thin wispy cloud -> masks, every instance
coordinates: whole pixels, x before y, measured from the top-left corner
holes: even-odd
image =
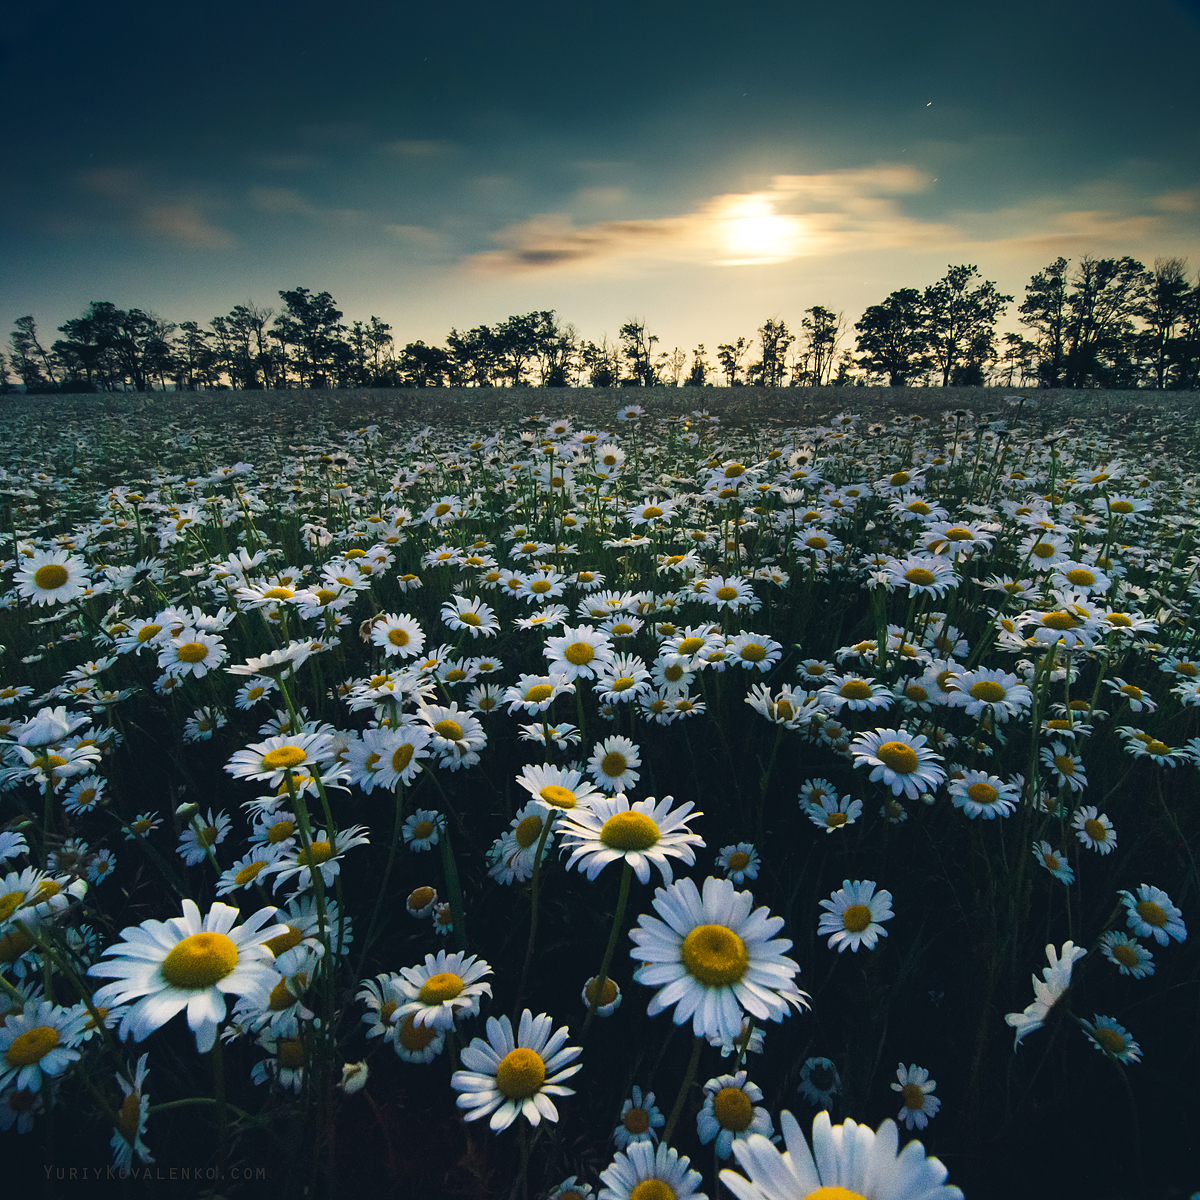
[[[93,198],[89,219],[102,224],[115,224],[131,232],[153,240],[170,242],[195,249],[222,250],[237,246],[238,240],[232,233],[217,224],[206,210],[211,204],[192,195],[175,193],[156,187],[144,171],[136,168],[97,168],[81,173],[76,180],[84,192]]]

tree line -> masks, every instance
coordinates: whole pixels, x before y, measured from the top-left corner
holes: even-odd
[[[893,386],[1000,385],[1022,387],[1200,389],[1200,278],[1190,283],[1185,259],[1157,259],[1151,269],[1133,259],[1084,256],[1074,266],[1062,256],[1032,276],[1016,313],[1027,333],[997,334],[997,324],[1013,301],[970,265],[950,265],[944,277],[923,289],[901,288],[865,310],[849,337],[844,315],[817,304],[805,310],[795,330],[777,316],[767,319],[754,337],[741,336],[718,346],[711,363],[704,345],[667,352],[641,318],[622,323],[615,341],[592,342],[550,310],[511,316],[496,325],[449,331],[442,346],[414,340],[398,348],[391,326],[375,316],[347,325],[331,294],[301,287],[279,292],[279,311],[247,302],[201,326],[193,320],[174,324],[136,308],[125,311],[106,301],[93,301],[85,313],[57,328],[62,337],[44,347],[32,315],[16,320],[7,357],[0,352],[0,386],[9,391],[14,375],[28,392],[67,392],[355,387],[616,386],[809,386],[884,383]]]

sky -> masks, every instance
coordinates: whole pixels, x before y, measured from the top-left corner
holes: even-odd
[[[420,5],[363,0],[180,4],[25,0],[0,20],[0,110],[6,113],[0,211],[0,340],[22,314],[34,315],[44,344],[94,299],[203,324],[248,300],[280,310],[280,289],[330,291],[348,322],[374,315],[390,323],[398,345],[549,308],[593,341],[638,317],[665,349],[733,341],[775,316],[797,329],[805,309],[819,303],[854,320],[894,289],[933,284],[951,264],[969,263],[1016,299],[1002,328],[1017,328],[1015,310],[1030,276],[1059,256],[1184,257],[1200,271],[1200,2],[1188,0],[1010,0],[1006,3],[762,0],[745,8],[704,1]]]

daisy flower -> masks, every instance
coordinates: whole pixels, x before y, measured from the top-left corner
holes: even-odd
[[[1028,712],[1032,705],[1032,694],[1028,686],[1016,675],[1001,670],[979,669],[973,671],[957,672],[952,676],[955,689],[949,693],[947,702],[953,706],[964,708],[968,716],[978,719],[989,713],[1000,723],[1007,722],[1010,717],[1018,717]]]
[[[162,820],[156,812],[144,812],[138,814],[125,830],[127,842],[146,837],[151,832],[162,824]]]
[[[1069,787],[1072,791],[1079,792],[1085,788],[1087,781],[1081,757],[1072,754],[1065,743],[1057,741],[1048,747],[1042,747],[1040,753],[1041,762],[1051,770],[1059,785]]]
[[[620,1121],[613,1134],[613,1140],[618,1151],[626,1150],[631,1144],[644,1142],[655,1143],[658,1138],[657,1130],[665,1125],[666,1118],[655,1105],[655,1092],[643,1093],[636,1084],[631,1088],[630,1097],[625,1100],[620,1115]]]
[[[963,810],[968,817],[989,819],[1010,816],[1015,809],[1019,794],[1012,784],[981,771],[965,771],[961,777],[951,780],[947,788],[955,807]]]
[[[1099,814],[1096,806],[1085,806],[1076,811],[1072,819],[1072,825],[1075,829],[1078,838],[1086,848],[1096,851],[1103,855],[1109,853],[1116,848],[1117,842],[1116,834],[1111,822],[1106,814]]]
[[[1093,1024],[1082,1020],[1081,1025],[1089,1039],[1097,1049],[1115,1059],[1124,1065],[1141,1061],[1141,1050],[1139,1044],[1130,1037],[1127,1030],[1112,1018],[1095,1014]]]
[[[371,628],[371,643],[382,649],[386,657],[410,658],[421,653],[425,645],[425,635],[418,622],[412,617],[406,614],[382,614],[373,620]]]
[[[234,927],[240,910],[216,901],[203,919],[194,900],[183,900],[183,915],[164,922],[152,919],[122,930],[122,942],[105,949],[103,959],[89,967],[88,975],[117,980],[99,988],[93,998],[97,1006],[109,1006],[137,1000],[121,1020],[120,1035],[142,1041],[185,1007],[198,1052],[207,1054],[215,1042],[217,1027],[226,1015],[225,993],[256,998],[265,1008],[269,995],[279,978],[268,941],[287,932],[286,926],[275,923],[275,908],[261,908],[242,925]]]
[[[456,703],[448,707],[431,705],[421,707],[417,716],[429,727],[431,748],[441,754],[440,765],[452,770],[475,765],[479,760],[479,752],[487,743],[487,736],[480,721],[468,711],[459,709]]]
[[[638,747],[627,737],[616,735],[608,738],[597,744],[587,764],[588,770],[596,784],[606,792],[621,793],[638,781],[640,773],[633,769],[641,765]]]
[[[600,991],[600,1002],[595,1006],[594,1015],[601,1018],[609,1017],[621,1006],[623,995],[618,984],[607,976]],[[585,1009],[591,1013],[596,994],[597,977],[590,977],[581,991],[581,1000]]]
[[[436,955],[426,954],[424,965],[402,968],[391,984],[392,992],[399,1003],[395,1011],[397,1019],[412,1015],[416,1026],[449,1029],[458,1021],[478,1014],[481,995],[492,995],[491,983],[479,981],[493,972],[487,962],[461,952],[450,954],[441,949]]]
[[[143,1140],[149,1109],[149,1097],[145,1090],[145,1083],[148,1072],[148,1052],[139,1058],[131,1083],[118,1071],[116,1079],[124,1094],[124,1099],[118,1111],[118,1121],[110,1145],[114,1152],[114,1163],[120,1169],[130,1171],[135,1152],[141,1163],[153,1163],[154,1159]]]
[[[941,1105],[940,1099],[932,1094],[936,1087],[936,1082],[929,1079],[929,1071],[913,1064],[906,1068],[900,1063],[897,1072],[897,1082],[890,1084],[892,1090],[901,1094],[903,1105],[896,1120],[903,1120],[907,1129],[924,1129],[932,1117],[936,1115]]]
[[[83,1024],[86,1013],[74,1008],[63,1008],[43,999],[33,999],[19,1012],[9,1012],[0,1028],[0,1094],[10,1087],[36,1092],[40,1090],[44,1076],[48,1079],[62,1075],[70,1063],[80,1059],[80,1053],[73,1047],[82,1041]]]
[[[219,877],[216,892],[217,896],[223,896],[237,890],[248,889],[260,881],[259,877],[275,860],[281,852],[280,847],[268,844],[254,847],[251,852],[237,861]]]
[[[944,1183],[949,1172],[939,1159],[927,1156],[920,1141],[910,1141],[899,1154],[898,1128],[893,1120],[885,1120],[876,1132],[849,1119],[835,1128],[824,1110],[813,1119],[812,1150],[791,1112],[782,1111],[780,1125],[787,1150],[782,1154],[768,1138],[756,1135],[734,1144],[733,1153],[745,1176],[730,1169],[720,1171],[720,1180],[738,1200],[794,1200],[813,1197],[830,1200],[963,1200],[961,1189]]]
[[[1052,943],[1045,947],[1050,966],[1042,969],[1043,980],[1039,980],[1035,974],[1032,979],[1036,999],[1022,1012],[1006,1014],[1005,1022],[1016,1030],[1014,1052],[1027,1034],[1043,1026],[1050,1012],[1069,986],[1074,962],[1086,955],[1087,951],[1068,940],[1062,947],[1061,958]]]
[[[82,558],[62,550],[51,551],[37,550],[22,560],[13,577],[20,597],[38,606],[65,603],[78,598],[90,582],[86,563]]]
[[[417,852],[428,850],[438,844],[440,815],[436,810],[417,809],[405,820],[402,832],[403,839],[408,848]]]
[[[421,760],[427,756],[427,749],[432,735],[424,725],[412,723],[396,729],[378,728],[365,730],[360,739],[350,744],[347,754],[350,781],[368,794],[376,787],[392,790],[400,783],[409,784],[422,769]]]
[[[750,670],[757,670],[764,673],[769,672],[779,661],[782,656],[783,647],[767,635],[754,633],[740,633],[728,639],[725,645],[726,652],[744,668]]]
[[[1045,841],[1038,841],[1033,848],[1033,857],[1058,880],[1068,885],[1074,882],[1074,872],[1067,860],[1065,855],[1054,849]]]
[[[332,837],[323,830],[314,830],[308,850],[297,844],[286,850],[270,865],[269,873],[276,876],[272,891],[277,891],[283,882],[295,879],[295,892],[303,892],[312,887],[313,866],[319,868],[324,887],[329,888],[340,871],[340,859],[349,848],[369,843],[366,826],[358,825],[338,831]]]
[[[493,636],[499,629],[499,622],[493,609],[478,598],[467,598],[456,595],[441,606],[441,615],[443,623],[452,629],[470,632],[473,639],[481,635],[487,637]]]
[[[591,783],[582,781],[581,772],[547,765],[539,766],[526,764],[515,781],[533,796],[547,812],[553,809],[571,810],[580,805],[589,805],[592,797],[601,795]]]
[[[703,883],[703,895],[690,878],[657,890],[652,904],[662,920],[643,914],[638,917],[638,928],[629,932],[635,944],[630,956],[646,964],[635,970],[634,980],[660,989],[651,1000],[647,1012],[652,1017],[674,1005],[674,1024],[682,1024],[691,1017],[695,1035],[733,1041],[742,1029],[742,1008],[760,1020],[782,1021],[792,1007],[806,1006],[807,999],[793,981],[800,967],[782,953],[791,947],[791,940],[774,938],[783,925],[783,917],[770,917],[765,906],[752,912],[753,897],[749,891],[735,892],[732,882],[709,877]]]
[[[1108,960],[1118,967],[1120,973],[1138,979],[1154,974],[1155,969],[1151,951],[1136,940],[1119,931],[1110,930],[1101,937],[1101,951]]]
[[[761,1089],[748,1080],[745,1070],[709,1079],[704,1086],[705,1099],[697,1117],[697,1131],[701,1144],[707,1145],[715,1140],[717,1157],[723,1160],[729,1158],[733,1142],[757,1133],[769,1138],[775,1133],[769,1111],[756,1103],[764,1098]]]
[[[434,906],[438,900],[438,894],[435,888],[428,885],[422,885],[410,892],[406,899],[406,908],[411,916],[420,919],[430,916]]]
[[[549,1192],[547,1200],[595,1200],[593,1189],[590,1185],[578,1182],[578,1177],[574,1175],[568,1177]]]
[[[872,711],[891,707],[893,696],[890,688],[873,680],[852,674],[836,676],[816,693],[822,706],[829,712],[840,713],[844,707],[854,711]]]
[[[879,937],[888,935],[879,922],[892,918],[891,893],[885,890],[875,893],[875,881],[856,881],[844,880],[842,888],[832,894],[830,898],[819,902],[821,907],[827,910],[819,919],[818,936],[831,933],[828,943],[830,949],[836,945],[840,954],[848,948],[856,952],[862,946],[869,950],[874,948]]]
[[[210,808],[206,818],[197,814],[192,820],[192,824],[181,834],[177,851],[183,858],[186,865],[194,865],[204,860],[215,846],[221,844],[227,836],[232,824],[231,818],[223,812],[214,814]]]
[[[715,864],[726,873],[726,878],[737,884],[757,878],[760,862],[759,856],[752,843],[739,843],[726,846],[720,850]]]
[[[593,690],[602,703],[627,703],[652,689],[650,673],[641,658],[636,655],[617,654],[608,668],[598,672]]]
[[[889,592],[905,587],[910,598],[919,595],[940,597],[956,584],[953,561],[936,554],[915,553],[903,559],[891,559],[886,563],[887,585]]]
[[[228,652],[220,638],[211,633],[185,629],[180,636],[174,637],[159,650],[158,665],[172,676],[183,677],[190,674],[197,678],[201,678],[222,664],[228,658]]]
[[[558,827],[564,847],[573,849],[566,869],[577,866],[593,881],[608,863],[622,859],[629,864],[642,884],[649,883],[651,865],[658,868],[666,885],[673,879],[669,857],[679,858],[689,866],[695,863],[694,846],[704,846],[703,839],[688,828],[687,821],[692,813],[693,803],[689,801],[672,811],[673,797],[667,795],[659,802],[652,796],[632,804],[623,792],[611,797],[596,796],[587,807],[566,811],[560,819]]]
[[[251,781],[268,781],[268,786],[276,790],[284,783],[287,772],[303,767],[324,765],[333,757],[333,747],[328,733],[312,732],[269,737],[266,741],[252,745],[234,754],[224,769],[234,777]]]
[[[927,738],[923,735],[912,735],[902,729],[876,729],[857,736],[850,746],[856,766],[871,766],[871,782],[880,781],[896,795],[904,794],[912,800],[923,792],[934,790],[945,778],[945,771],[939,764],[942,757],[926,747]]]
[[[813,824],[829,833],[854,823],[864,810],[862,800],[853,799],[848,795],[839,798],[822,793],[818,802],[811,802],[804,806],[806,813]]]
[[[246,663],[225,667],[227,673],[242,676],[264,675],[276,680],[299,668],[313,654],[313,644],[309,641],[293,641],[286,646],[262,656],[248,658]]]
[[[699,1171],[690,1170],[690,1159],[664,1144],[654,1147],[650,1142],[632,1142],[625,1150],[618,1151],[609,1167],[600,1176],[600,1181],[606,1185],[599,1193],[597,1200],[667,1200],[705,1200],[704,1194],[696,1191],[703,1179]]]
[[[1126,891],[1118,892],[1126,908],[1128,928],[1138,937],[1152,937],[1162,946],[1168,945],[1170,936],[1181,942],[1186,940],[1187,933],[1181,910],[1174,906],[1166,892],[1154,886],[1143,884],[1138,887],[1136,895]]]
[[[428,1064],[441,1053],[444,1047],[447,1031],[433,1026],[419,1026],[415,1024],[414,1016],[411,1014],[395,1021],[392,1043],[398,1057],[407,1062],[418,1064]]]
[[[487,1040],[477,1037],[461,1051],[460,1060],[466,1069],[454,1072],[450,1085],[460,1093],[456,1106],[468,1110],[464,1120],[473,1121],[491,1113],[490,1128],[497,1132],[507,1128],[521,1114],[532,1126],[544,1119],[557,1122],[558,1112],[550,1097],[572,1095],[574,1090],[560,1085],[582,1066],[574,1061],[581,1054],[581,1047],[566,1046],[568,1031],[565,1026],[552,1033],[552,1020],[546,1013],[534,1018],[529,1009],[524,1009],[515,1038],[509,1016],[487,1019]]]
[[[0,832],[0,863],[26,854],[29,850],[25,835],[19,832],[6,830]]]
[[[506,688],[501,700],[509,705],[509,715],[515,715],[522,710],[530,716],[546,711],[559,694],[576,692],[575,685],[564,675],[560,673],[541,675],[522,673],[516,683]]]
[[[249,680],[240,687],[236,695],[236,707],[241,710],[246,711],[268,695],[277,685],[276,681],[266,676],[259,676]]]
[[[799,1091],[814,1107],[826,1109],[831,1107],[834,1096],[839,1092],[841,1084],[840,1078],[833,1061],[819,1055],[805,1060],[800,1073]]]
[[[614,653],[610,640],[600,631],[590,624],[584,624],[576,627],[566,627],[563,634],[547,638],[543,651],[551,672],[565,675],[570,681],[580,677],[590,679],[613,664]]]

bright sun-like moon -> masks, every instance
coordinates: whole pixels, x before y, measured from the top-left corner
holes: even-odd
[[[775,213],[771,201],[763,197],[744,197],[729,206],[719,219],[720,246],[727,256],[722,261],[729,265],[779,262],[794,257],[799,252],[800,234],[798,218]]]

